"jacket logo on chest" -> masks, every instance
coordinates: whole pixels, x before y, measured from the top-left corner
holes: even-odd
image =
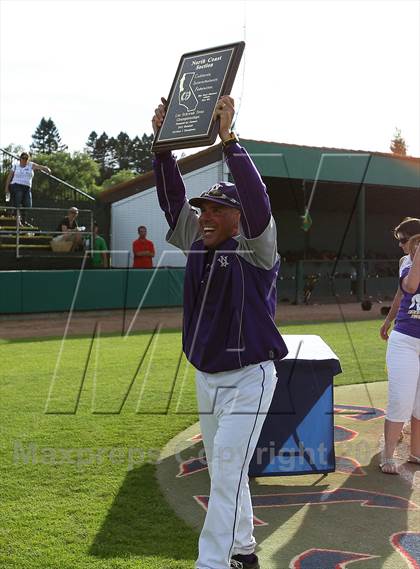
[[[217,260],[220,264],[221,269],[222,268],[226,268],[229,265],[228,260],[228,256],[226,256],[220,255]]]

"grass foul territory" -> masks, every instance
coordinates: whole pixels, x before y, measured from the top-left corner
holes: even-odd
[[[0,567],[10,569],[192,569],[196,554],[197,534],[175,515],[161,494],[155,475],[159,453],[168,441],[197,420],[193,371],[182,355],[180,333],[167,331],[156,334],[145,333],[124,337],[113,335],[62,339],[0,341],[2,372],[0,382],[1,428],[1,451],[0,472],[1,482]],[[337,385],[385,380],[384,358],[386,345],[379,338],[380,321],[360,322],[283,326],[281,332],[289,334],[316,334],[321,336],[339,356],[344,372],[336,378]]]

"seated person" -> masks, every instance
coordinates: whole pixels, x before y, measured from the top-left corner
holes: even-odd
[[[58,226],[57,230],[61,233],[51,240],[51,247],[53,251],[68,252],[75,251],[82,248],[82,241],[81,228],[78,227],[77,218],[79,212],[76,207],[71,207],[68,211],[68,215],[62,219]]]

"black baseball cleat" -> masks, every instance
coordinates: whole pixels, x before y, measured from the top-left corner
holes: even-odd
[[[233,556],[232,557],[230,563],[230,569],[260,569],[258,558],[255,554],[243,555],[238,554]]]

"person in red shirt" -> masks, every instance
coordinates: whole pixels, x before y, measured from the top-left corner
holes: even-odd
[[[152,260],[155,255],[154,243],[146,238],[147,232],[147,228],[144,226],[138,226],[138,239],[134,240],[132,245],[133,253],[134,257],[133,268],[141,268],[146,269],[153,268]]]

